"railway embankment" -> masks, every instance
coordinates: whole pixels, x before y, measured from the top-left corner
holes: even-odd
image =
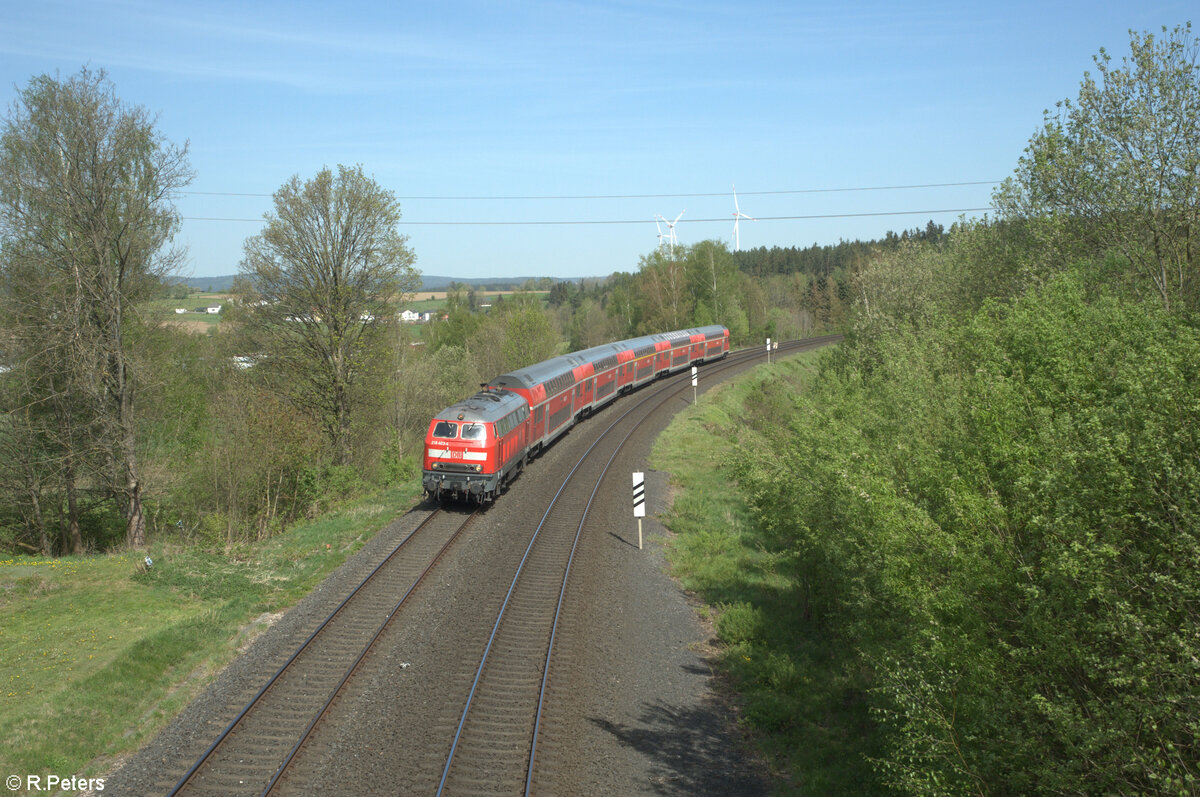
[[[673,576],[694,596],[697,611],[712,628],[709,659],[717,670],[726,700],[744,732],[767,759],[782,792],[837,794],[870,793],[874,777],[866,758],[874,754],[865,704],[832,647],[836,642],[803,618],[803,584],[789,574],[786,549],[756,522],[737,480],[738,446],[758,447],[764,436],[776,435],[792,422],[793,395],[804,391],[815,377],[821,350],[788,357],[722,386],[701,403],[681,413],[657,441],[651,460],[652,467],[672,473],[673,504],[663,521],[670,534],[667,556]]]

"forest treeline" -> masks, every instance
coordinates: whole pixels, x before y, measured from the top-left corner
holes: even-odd
[[[867,258],[851,275],[854,306],[844,344],[825,358],[812,388],[800,394],[782,384],[763,393],[764,418],[730,459],[802,618],[792,632],[820,636],[848,705],[866,705],[870,725],[845,731],[871,737],[870,787],[914,794],[1193,794],[1200,792],[1200,190],[1200,46],[1189,26],[1132,36],[1130,54],[1118,64],[1102,51],[1078,95],[1047,114],[1012,176],[994,194],[997,220],[961,225],[936,241],[910,240]],[[745,631],[747,660],[764,661],[761,689],[776,684],[774,711],[759,713],[762,732],[777,732],[805,721],[780,709],[807,682],[790,674],[787,629]],[[830,738],[824,726],[807,738]]]

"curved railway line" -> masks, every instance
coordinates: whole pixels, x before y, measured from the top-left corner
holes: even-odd
[[[597,431],[596,438],[550,497],[530,488],[523,501],[545,511],[532,531],[505,541],[506,547],[520,549],[504,567],[506,583],[479,584],[473,620],[453,623],[462,635],[461,651],[475,650],[470,659],[445,668],[439,675],[451,705],[432,710],[418,764],[406,768],[406,782],[412,793],[461,794],[535,793],[546,768],[537,758],[543,711],[554,677],[554,653],[576,549],[587,523],[589,511],[625,443],[657,412],[677,410],[670,406],[691,388],[686,371],[646,387],[600,412],[581,428]],[[433,508],[305,640],[190,767],[168,794],[269,794],[302,792],[336,744],[321,723],[335,725],[338,700],[360,675],[375,646],[479,516],[490,511],[473,508]],[[734,352],[700,370],[703,380],[763,358],[762,347]],[[781,353],[825,345],[832,336],[781,345]],[[628,502],[628,486],[623,479],[618,493]],[[534,480],[527,473],[515,486]]]

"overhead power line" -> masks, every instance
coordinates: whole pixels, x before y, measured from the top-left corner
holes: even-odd
[[[575,225],[625,225],[654,223],[654,219],[615,219],[611,220],[543,220],[521,221],[399,221],[398,225],[407,226],[540,226]],[[948,209],[892,211],[872,212],[754,217],[756,221],[797,220],[811,220],[909,215],[937,215],[951,213],[985,212],[993,209],[989,207]],[[185,220],[196,221],[238,222],[263,223],[264,219],[201,217],[181,217]],[[728,217],[685,219],[680,224],[728,222]]]
[[[398,200],[409,201],[466,201],[571,200],[601,200],[720,197],[729,196],[730,192],[674,193],[607,195],[430,195],[396,196]],[[828,193],[901,190],[988,185],[997,185],[1001,180],[972,181],[903,185],[753,191],[742,191],[742,196],[786,195]],[[180,191],[179,195],[242,197],[271,197],[275,194],[263,193]]]
[[[729,197],[732,192],[713,192],[709,193],[675,193],[653,194],[556,196],[557,195],[535,196],[422,196],[396,197],[403,200],[588,200],[633,199],[686,198]],[[1000,180],[908,185],[840,188],[746,191],[740,192],[742,196],[787,195],[819,193],[879,191],[986,185],[996,185]]]

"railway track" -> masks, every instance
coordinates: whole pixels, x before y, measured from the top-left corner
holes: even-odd
[[[571,562],[592,503],[623,445],[657,409],[677,401],[691,402],[687,371],[638,391],[636,403],[627,398],[603,410],[583,428],[596,427],[613,417],[550,500],[518,560],[514,553],[507,590],[497,585],[477,584],[478,612],[498,605],[493,623],[477,617],[461,624],[462,651],[475,647],[477,664],[447,661],[443,678],[453,718],[433,716],[424,719],[426,731],[419,741],[424,758],[408,766],[399,757],[390,763],[404,770],[405,793],[476,794],[531,792],[535,786],[539,724],[551,675],[555,636],[570,577]],[[170,794],[258,794],[300,792],[323,772],[321,761],[329,762],[329,727],[321,728],[322,721],[335,707],[400,608],[478,514],[435,510],[342,602],[241,711],[171,790]],[[726,360],[706,365],[700,373],[707,382],[726,369],[764,358],[763,348],[732,352]],[[828,341],[816,338],[798,345],[812,347]],[[346,720],[330,719],[330,727]]]
[[[350,679],[397,610],[477,515],[435,511],[399,544],[312,633],[244,707],[170,791],[168,795],[269,794],[285,774],[290,762]]]
[[[436,794],[530,794],[534,787],[538,735],[553,659],[554,642],[570,577],[571,564],[590,509],[612,465],[625,444],[654,413],[683,394],[690,385],[686,371],[654,390],[615,419],[598,437],[563,482],[534,533],[496,619],[452,743]],[[746,350],[705,368],[706,378],[764,355],[765,351]]]

